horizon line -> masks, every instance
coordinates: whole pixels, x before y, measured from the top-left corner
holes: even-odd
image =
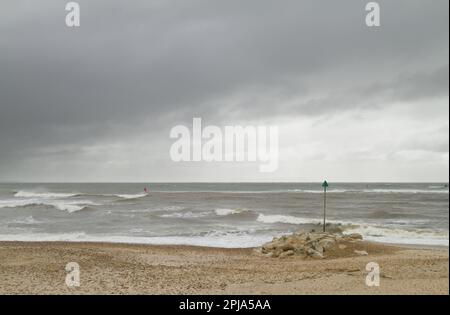
[[[149,181],[69,181],[65,182],[61,181],[4,181],[0,180],[0,184],[253,184],[281,184],[310,183],[320,183],[326,180],[330,183],[371,183],[375,184],[379,183],[402,184],[419,184],[436,183],[449,184],[449,181],[334,181],[327,179],[322,180],[308,181],[153,181],[155,182]]]

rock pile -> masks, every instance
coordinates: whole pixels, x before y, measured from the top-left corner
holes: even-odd
[[[339,233],[329,233],[307,232],[299,232],[291,235],[283,236],[279,238],[275,238],[270,242],[262,246],[260,250],[261,253],[268,257],[277,257],[281,258],[295,255],[307,258],[307,257],[319,259],[325,258],[327,251],[334,250],[342,250],[346,248],[348,243],[353,243],[362,240],[362,236],[359,234],[354,234],[346,235]]]

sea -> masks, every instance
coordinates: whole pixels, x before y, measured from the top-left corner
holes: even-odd
[[[108,242],[150,244],[176,244],[232,248],[255,247],[282,235],[314,229],[321,230],[324,211],[324,194],[321,183],[41,183],[0,183],[0,241],[39,241]],[[449,246],[449,192],[447,183],[330,183],[326,195],[326,222],[338,226],[346,233],[360,233],[367,240],[385,243]]]

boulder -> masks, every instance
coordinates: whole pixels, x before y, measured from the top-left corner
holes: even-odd
[[[326,249],[332,246],[336,243],[336,240],[331,238],[327,238],[329,237],[322,239],[319,241],[319,245],[324,249]]]
[[[318,252],[322,255],[323,255],[324,250],[322,246],[317,243],[313,243],[311,247],[314,250]]]
[[[277,257],[282,258],[292,256],[299,256],[303,258],[308,258],[320,259],[325,258],[325,253],[334,249],[343,250],[347,248],[347,245],[341,243],[352,242],[363,239],[361,235],[356,233],[348,235],[344,235],[340,233],[306,232],[298,232],[291,235],[283,236],[279,238],[275,238],[270,242],[262,246],[259,252],[263,254],[267,257]],[[354,254],[359,255],[367,255],[367,253],[362,251],[355,251]]]
[[[321,259],[324,258],[323,253],[321,253],[318,251],[311,248],[309,248],[308,250],[307,248],[307,253],[310,257],[315,258]]]
[[[361,234],[355,233],[350,234],[345,236],[347,237],[354,240],[362,240],[363,238]]]
[[[317,241],[325,237],[327,237],[327,234],[323,233],[309,233],[309,239],[307,240],[314,241],[312,242]]]
[[[279,255],[279,258],[286,258],[286,257],[294,255],[294,251],[292,250],[288,250],[283,252]]]
[[[284,243],[286,244],[282,244],[278,247],[283,251],[291,251],[292,249],[292,252],[295,248],[293,244],[289,243]]]

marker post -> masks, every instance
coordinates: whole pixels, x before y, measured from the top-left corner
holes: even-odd
[[[324,188],[324,198],[323,215],[323,232],[325,232],[326,228],[326,197],[327,187],[329,186],[326,180],[322,183],[322,187]]]

